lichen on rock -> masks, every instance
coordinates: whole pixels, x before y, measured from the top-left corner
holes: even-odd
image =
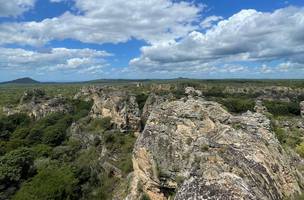
[[[247,112],[241,115],[232,115],[222,108],[218,103],[207,101],[202,98],[190,98],[162,103],[154,108],[148,119],[144,130],[137,140],[133,153],[134,179],[142,188],[141,193],[147,194],[151,200],[168,199],[173,198],[177,200],[193,199],[282,199],[301,193],[299,182],[303,182],[303,177],[291,163],[289,158],[272,131],[269,118],[260,113]],[[136,199],[141,195],[133,191],[127,199]]]

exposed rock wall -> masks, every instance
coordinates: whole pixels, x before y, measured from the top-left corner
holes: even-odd
[[[118,90],[112,90],[111,88],[99,87],[90,87],[82,89],[80,93],[76,94],[75,98],[84,98],[88,100],[93,100],[93,105],[90,114],[92,118],[101,117],[111,117],[113,123],[116,124],[119,129],[124,132],[129,130],[136,131],[140,131],[141,127],[140,118],[140,112],[137,101],[135,96],[124,91]]]
[[[248,112],[239,116],[232,116],[218,104],[200,99],[189,98],[186,99],[163,103],[155,108],[150,115],[143,133],[139,136],[134,149],[133,162],[134,170],[133,187],[137,186],[137,191],[134,187],[127,199],[138,199],[140,195],[138,191],[143,191],[153,200],[169,199],[175,193],[175,200],[196,199],[252,199],[256,200],[265,199],[282,199],[300,192],[299,182],[303,182],[303,177],[291,164],[289,158],[271,130],[269,120],[262,114]]]

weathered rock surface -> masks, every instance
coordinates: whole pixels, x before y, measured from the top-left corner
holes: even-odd
[[[264,100],[278,100],[288,102],[293,99],[304,94],[304,89],[302,88],[294,88],[282,86],[260,86],[262,87],[254,86],[247,86],[241,87],[227,86],[224,91],[224,92],[232,94],[254,94]]]
[[[255,105],[254,110],[255,112],[264,114],[264,113],[268,112],[267,108],[263,105],[263,101],[258,99],[258,100],[255,101]]]
[[[134,175],[131,192],[127,199],[138,199],[144,192],[153,200],[160,200],[171,199],[172,194],[176,193],[174,199],[178,200],[195,199],[251,199],[255,200],[268,199],[282,199],[286,197],[291,197],[295,194],[300,193],[300,187],[299,183],[303,183],[303,177],[291,163],[285,151],[281,146],[271,130],[270,121],[263,114],[247,112],[239,116],[233,116],[221,107],[218,103],[206,101],[201,98],[190,98],[169,102],[165,102],[155,108],[150,115],[143,132],[138,138],[134,149],[133,158]]]
[[[174,98],[172,94],[166,95],[161,96],[154,93],[151,93],[148,97],[146,101],[142,111],[141,118],[144,123],[147,121],[149,116],[153,109],[162,103],[166,102],[167,101],[172,101]]]
[[[71,111],[72,107],[67,103],[67,99],[61,96],[59,96],[52,98],[48,97],[44,91],[40,89],[34,89],[32,90],[26,91],[22,97],[18,106],[13,108],[7,107],[3,108],[4,113],[8,114],[6,115],[11,115],[17,113],[26,113],[31,117],[36,118],[34,119],[39,119],[51,113],[59,112],[63,113],[67,113]]]
[[[304,118],[304,101],[300,102],[300,109],[302,118]]]
[[[124,132],[129,130],[136,131],[140,131],[141,127],[140,116],[140,112],[137,101],[135,96],[126,92],[119,90],[112,90],[108,88],[102,87],[90,87],[82,89],[80,93],[76,94],[75,98],[84,98],[87,100],[93,100],[93,105],[90,113],[91,117],[95,118],[100,117],[111,117],[113,123],[116,124],[119,129]]]
[[[202,92],[200,90],[196,90],[192,87],[186,87],[185,90],[185,94],[189,95],[190,96],[202,96]]]

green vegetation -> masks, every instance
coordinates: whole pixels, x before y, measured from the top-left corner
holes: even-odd
[[[36,121],[31,119],[26,114],[16,114],[9,116],[0,116],[0,135],[1,139],[0,144],[0,199],[9,199],[15,193],[14,199],[78,199],[73,196],[79,187],[78,180],[74,175],[74,166],[70,163],[65,163],[75,157],[75,152],[80,149],[70,141],[68,144],[67,131],[71,124],[81,118],[87,115],[91,107],[91,102],[76,101],[72,100],[70,103],[74,109],[68,114],[58,113],[54,113]],[[44,167],[38,167],[48,160],[52,160],[47,165],[43,164]],[[56,165],[51,163],[57,163]]]
[[[254,109],[255,104],[254,100],[250,99],[242,98],[234,98],[228,97],[230,98],[223,99],[219,101],[219,102],[227,108],[229,112],[238,113],[240,113],[248,111],[248,110],[253,111]]]
[[[27,200],[38,199],[51,200],[72,199],[77,199],[77,193],[75,192],[78,181],[75,176],[70,166],[62,166],[52,165],[40,170],[38,173],[32,180],[23,184],[20,189],[13,198],[15,200]]]
[[[141,198],[141,200],[150,200],[149,196],[147,194],[143,194]]]
[[[144,93],[139,93],[141,94],[136,95],[136,100],[138,104],[140,110],[142,110],[149,95]]]
[[[110,130],[112,128],[112,124],[111,119],[110,117],[106,117],[99,119],[95,119],[90,122],[88,126],[88,130],[91,131],[99,131],[103,132],[107,130]]]
[[[133,171],[132,162],[132,151],[136,139],[132,133],[120,133],[112,123],[111,118],[91,119],[86,117],[90,111],[93,103],[80,100],[74,100],[72,96],[84,85],[76,84],[57,84],[37,85],[33,84],[25,87],[21,85],[10,85],[0,86],[0,107],[9,105],[17,106],[24,91],[37,87],[46,91],[44,95],[52,97],[61,94],[68,99],[66,103],[71,105],[72,110],[69,114],[54,113],[36,121],[21,113],[9,116],[4,116],[0,108],[0,199],[38,199],[71,199],[112,199],[116,189],[127,187],[127,178],[129,173]],[[287,86],[293,88],[304,88],[304,81],[292,80],[288,81],[240,80],[203,80],[176,79],[174,80],[165,80],[143,81],[143,85],[138,87],[134,84],[129,84],[126,80],[112,83],[135,94],[137,103],[142,110],[150,92],[154,92],[160,95],[172,93],[177,98],[185,97],[184,88],[189,86],[202,91],[206,99],[216,101],[225,106],[230,113],[242,113],[248,110],[253,111],[255,104],[255,98],[262,94],[253,91],[252,88],[261,88],[267,86]],[[304,99],[304,95],[297,96],[286,96],[292,101],[288,102],[278,101],[263,101],[272,116],[272,121],[277,121],[272,127],[278,139],[284,147],[293,148],[300,156],[304,157],[304,147],[303,134],[295,125],[289,129],[284,126],[282,122],[299,118],[299,101]],[[74,121],[78,124],[82,132],[89,135],[90,139],[94,138],[88,144],[81,139],[69,137],[68,131]],[[243,88],[245,92],[231,93],[226,87]],[[174,191],[169,188],[161,188],[168,197],[174,195]],[[211,150],[208,145],[201,145],[201,151],[206,152]],[[180,185],[185,177],[176,177],[176,182]],[[242,129],[241,124],[234,124],[234,129]],[[159,89],[155,83],[160,83],[165,86]],[[160,176],[166,176],[165,172],[158,171]],[[140,199],[147,200],[148,196],[144,194]],[[221,147],[220,152],[225,152],[227,147]],[[189,139],[186,143],[190,145],[193,141]],[[195,157],[198,163],[201,157]],[[106,147],[107,151],[103,151],[102,147]],[[101,152],[106,155],[102,157]],[[30,99],[22,99],[26,101]]]
[[[115,153],[120,159],[120,160],[114,162],[115,166],[116,166],[120,169],[121,169],[124,175],[128,175],[133,169],[132,160],[132,152],[133,148],[136,138],[131,134],[118,133],[117,131],[116,133],[110,132],[106,132],[105,135],[105,144],[108,150],[111,152]]]
[[[23,179],[27,178],[29,176],[31,167],[32,167],[34,158],[33,153],[32,151],[26,148],[19,148],[5,155],[0,158],[0,184],[3,188],[3,186],[7,187],[11,184],[16,184]]]
[[[273,101],[264,101],[264,103],[266,107],[270,113],[276,116],[297,115],[296,116],[300,115],[300,111],[299,102],[291,102]]]
[[[297,153],[303,158],[304,158],[304,142],[303,142],[297,146],[296,149]]]

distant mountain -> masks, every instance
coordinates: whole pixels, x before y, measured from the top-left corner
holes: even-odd
[[[0,83],[2,84],[35,84],[40,83],[40,82],[28,77],[24,77],[26,78],[21,78],[10,81]]]

